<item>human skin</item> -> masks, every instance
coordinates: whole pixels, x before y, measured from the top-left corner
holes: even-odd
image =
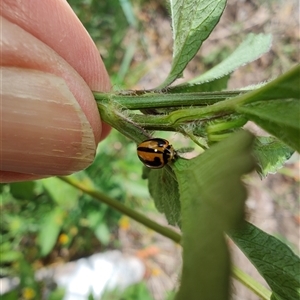
[[[66,1],[62,0],[32,1],[1,0],[0,7],[1,42],[0,73],[1,84],[0,113],[0,182],[7,182],[38,179],[53,175],[66,175],[83,169],[92,163],[97,145],[109,132],[109,126],[101,122],[92,91],[108,92],[111,88],[109,78],[96,46]]]

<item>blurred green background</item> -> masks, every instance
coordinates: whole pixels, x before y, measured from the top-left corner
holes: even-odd
[[[1,201],[0,277],[19,276],[20,284],[14,292],[6,295],[2,299],[62,299],[63,291],[53,289],[47,298],[43,298],[46,287],[45,283],[37,282],[34,277],[34,271],[42,267],[70,261],[99,252],[120,247],[119,226],[126,228],[127,221],[120,214],[68,185],[55,177],[37,181],[0,185]],[[172,55],[172,37],[168,8],[165,1],[159,0],[144,1],[114,0],[106,1],[84,0],[68,0],[70,4],[98,47],[112,82],[113,89],[147,89],[161,83],[166,76],[170,66]],[[213,33],[184,73],[186,80],[200,74],[218,63],[240,43],[248,32],[272,32],[274,37],[274,44],[269,54],[233,73],[229,84],[229,88],[237,88],[266,80],[288,70],[298,59],[299,34],[297,32],[297,15],[291,14],[294,10],[295,1],[288,1],[284,4],[280,1],[229,1],[223,17]],[[147,189],[147,182],[141,179],[142,165],[136,155],[136,145],[115,131],[110,134],[99,146],[94,163],[87,169],[74,175],[81,181],[94,186],[111,197],[150,216],[155,212],[154,205],[149,196]],[[292,170],[286,168],[281,171],[293,185],[298,183]],[[141,294],[134,299],[148,299],[148,289],[142,285],[136,288]],[[178,134],[172,137],[176,148],[182,146],[182,140]],[[145,245],[152,244],[152,239],[146,239]],[[291,216],[300,220],[299,215],[295,212]],[[141,235],[152,235],[148,232],[142,231]],[[167,138],[169,134],[163,133],[161,137]],[[289,184],[288,191],[295,190]],[[159,272],[153,267],[153,274]],[[166,277],[170,277],[170,273],[166,272]],[[140,236],[132,238],[138,240]],[[154,289],[161,288],[155,285]]]

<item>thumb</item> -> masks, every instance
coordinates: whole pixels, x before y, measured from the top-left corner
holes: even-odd
[[[84,168],[93,161],[96,146],[91,126],[77,101],[62,78],[52,74],[36,70],[10,67],[2,67],[1,112],[1,170],[6,171],[40,175],[69,174]]]

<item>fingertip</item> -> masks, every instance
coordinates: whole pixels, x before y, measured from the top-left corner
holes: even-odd
[[[107,124],[103,122],[102,123],[102,130],[101,137],[99,141],[99,142],[103,140],[108,136],[111,131],[111,126],[110,126]]]
[[[29,181],[45,178],[48,176],[35,175],[33,174],[26,174],[18,173],[14,172],[0,171],[0,183],[9,183],[16,182]]]
[[[1,74],[3,74],[1,94],[2,103],[1,108],[2,115],[1,126],[2,131],[1,138],[2,144],[0,148],[1,166],[1,171],[29,174],[34,174],[38,176],[57,175],[63,175],[70,174],[83,169],[92,163],[95,154],[96,146],[94,135],[90,124],[78,103],[74,97],[65,81],[61,78],[52,74],[30,69],[7,67],[1,67]]]

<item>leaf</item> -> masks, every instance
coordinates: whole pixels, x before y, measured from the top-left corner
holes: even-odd
[[[38,234],[37,241],[38,244],[40,248],[40,252],[41,256],[45,256],[48,255],[53,248],[56,242],[62,226],[65,217],[65,213],[62,209],[58,208],[57,208],[47,214],[43,219],[43,223],[40,226],[40,230]]]
[[[58,287],[54,290],[49,292],[48,299],[49,300],[63,300],[65,295],[65,289],[61,287]]]
[[[244,114],[248,119],[254,122],[262,128],[282,141],[292,148],[300,152],[300,123],[299,119],[300,113],[300,101],[296,99],[290,99],[286,100],[280,100],[282,101],[274,100],[264,101],[253,103],[248,105],[242,106],[236,108],[237,111]]]
[[[225,75],[225,76],[216,79],[209,82],[207,82],[199,84],[194,84],[186,83],[179,85],[168,87],[168,93],[187,93],[202,92],[206,92],[221,91],[226,89],[227,87],[228,81],[230,77],[229,75]]]
[[[240,131],[229,138],[217,144],[199,156],[191,160],[180,160],[174,164],[175,173],[178,181],[182,207],[183,255],[183,266],[180,290],[175,299],[184,299],[194,300],[199,299],[214,300],[229,299],[230,281],[230,263],[228,250],[223,231],[238,227],[243,219],[244,211],[244,204],[247,194],[240,177],[254,169],[254,160],[251,154],[251,150],[254,137],[248,132]]]
[[[178,78],[182,73],[186,66],[198,51],[201,46],[203,41],[207,39],[211,32],[218,22],[222,14],[226,4],[226,0],[178,0],[171,0],[170,2],[171,10],[174,45],[173,59],[170,73],[165,81],[158,89],[165,88]]]
[[[31,287],[34,291],[38,292],[37,282],[35,281],[34,272],[35,272],[34,268],[29,260],[26,260],[24,256],[23,258],[19,260],[17,265],[17,269],[19,276],[20,281],[18,286],[22,288],[27,287],[31,289]],[[36,297],[34,298],[38,298],[40,297]],[[25,299],[23,297],[21,298]]]
[[[257,137],[255,142],[254,149],[254,154],[257,160],[257,171],[261,177],[266,177],[270,173],[276,173],[278,169],[282,167],[285,162],[291,157],[294,152],[291,148],[286,145],[275,138],[270,136],[271,137]]]
[[[300,65],[297,65],[285,73],[260,88],[247,93],[242,95],[235,98],[236,104],[245,104],[262,101],[281,99],[300,99],[300,86],[299,82],[300,74]]]
[[[180,202],[179,198],[178,185],[175,176],[174,172],[169,167],[165,167],[161,169],[151,169],[148,175],[148,185],[150,194],[154,200],[155,205],[159,212],[164,213],[170,225],[180,225]]]
[[[12,290],[14,291],[11,291],[7,293],[1,295],[1,300],[13,300],[18,299],[19,294],[17,290]]]
[[[116,288],[112,289],[114,290],[108,289],[104,290],[104,292],[101,296],[101,300],[120,300],[118,299],[125,300],[154,300],[145,282],[141,280],[141,282],[129,285],[129,286],[125,288],[126,289],[120,287]]]
[[[236,231],[230,233],[230,236],[238,246],[250,260],[268,283],[274,294],[272,299],[295,300],[300,298],[300,261],[299,257],[295,255],[289,247],[276,238],[268,234],[251,224],[247,222],[244,227]]]
[[[109,244],[111,237],[110,231],[105,223],[101,223],[95,228],[94,232],[97,238],[103,245],[107,246]]]
[[[238,47],[234,52],[219,64],[214,67],[200,76],[193,79],[188,83],[202,83],[212,81],[218,78],[224,77],[226,75],[232,72],[238,68],[259,58],[263,54],[269,51],[272,43],[272,36],[270,35],[260,34],[256,35],[251,32],[246,38]]]
[[[0,263],[3,265],[9,263],[14,263],[19,260],[22,256],[22,253],[18,251],[11,250],[11,249],[8,251],[3,251],[1,248],[0,257]],[[1,247],[2,249],[2,244]]]
[[[53,201],[66,210],[68,210],[73,208],[77,205],[78,197],[79,199],[79,194],[78,190],[71,186],[66,184],[58,178],[54,177],[53,177],[41,180],[44,187]]]
[[[25,199],[30,200],[34,198],[35,196],[34,190],[35,186],[35,182],[33,181],[28,181],[26,182],[21,182],[11,183],[10,186],[10,191],[14,198],[19,199]]]
[[[121,297],[117,299],[128,300],[136,299],[149,300],[154,300],[154,299],[147,285],[144,281],[141,281],[141,282],[133,284],[129,286],[124,290],[121,292],[120,296]]]

